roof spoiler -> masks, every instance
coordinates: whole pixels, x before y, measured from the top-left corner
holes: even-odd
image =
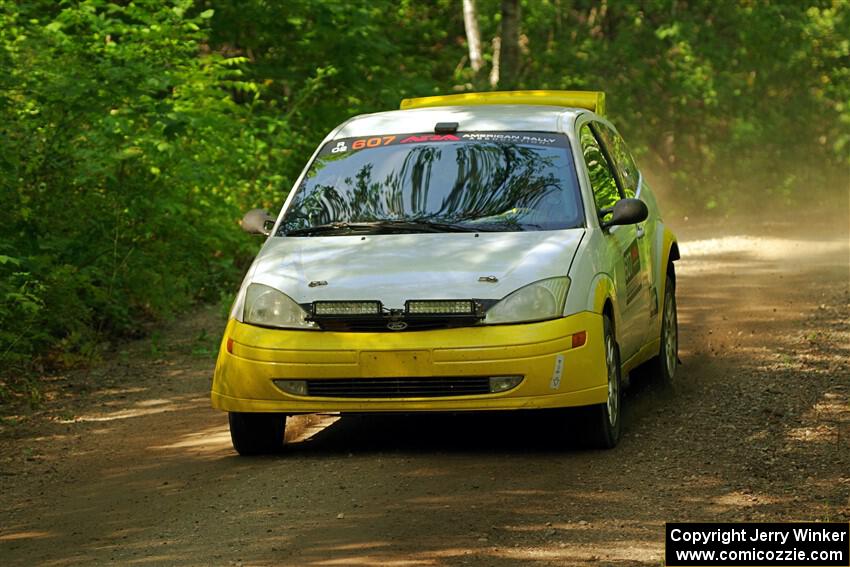
[[[501,104],[540,105],[587,109],[601,115],[605,115],[605,93],[600,91],[529,90],[522,91],[503,91],[459,94],[403,99],[399,108],[403,110],[418,108],[446,106],[471,106]]]

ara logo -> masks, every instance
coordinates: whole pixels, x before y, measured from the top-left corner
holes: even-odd
[[[400,141],[401,144],[408,143],[436,142],[443,141],[460,141],[460,137],[450,134],[443,135],[429,134],[428,135],[410,136]]]
[[[330,151],[333,153],[337,153],[349,151],[345,141],[341,141],[337,143],[337,145]]]

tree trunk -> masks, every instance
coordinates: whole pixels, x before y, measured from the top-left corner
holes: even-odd
[[[500,52],[501,42],[500,37],[497,36],[492,39],[492,51],[493,55],[492,62],[493,60],[491,71],[489,77],[490,86],[495,89],[499,84],[500,71],[499,67],[500,61]]]
[[[514,88],[518,79],[520,48],[519,41],[520,19],[520,9],[519,0],[502,0],[501,7],[502,16],[501,29],[501,43],[500,47],[498,84],[499,88],[506,89]]]
[[[468,44],[470,65],[474,73],[477,75],[481,69],[483,64],[481,43],[477,15],[477,10],[475,0],[463,0],[463,10],[465,30]]]

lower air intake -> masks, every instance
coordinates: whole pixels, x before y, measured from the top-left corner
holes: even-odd
[[[490,377],[434,377],[422,378],[406,377],[404,378],[364,378],[307,380],[307,396],[343,398],[396,398],[445,397],[490,394]]]

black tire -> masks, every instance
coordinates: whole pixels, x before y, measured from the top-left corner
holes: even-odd
[[[620,439],[622,416],[622,373],[619,350],[615,338],[613,325],[608,316],[604,316],[603,321],[606,368],[608,369],[609,397],[608,402],[584,408],[579,411],[583,430],[582,441],[586,447],[601,449],[609,449],[615,447]]]
[[[677,309],[675,293],[675,280],[668,273],[666,277],[664,299],[661,306],[660,314],[662,322],[661,327],[659,353],[645,365],[652,380],[664,386],[673,386],[678,362],[678,328]]]
[[[232,444],[235,450],[243,456],[266,454],[279,452],[283,448],[286,415],[278,413],[251,413],[229,412],[229,422]]]

